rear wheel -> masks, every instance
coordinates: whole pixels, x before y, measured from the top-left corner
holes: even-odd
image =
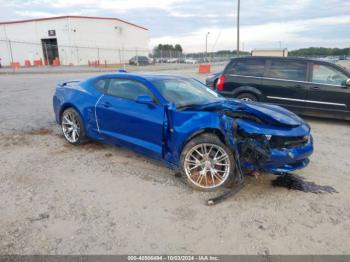
[[[216,87],[218,80],[217,78],[216,80],[214,80],[212,88],[214,90],[216,90]]]
[[[235,168],[235,163],[232,151],[223,143],[222,143],[218,137],[212,134],[203,134],[192,139],[185,147],[181,155],[181,170],[189,185],[196,189],[204,191],[210,191],[229,184],[234,176]]]
[[[248,93],[242,93],[238,95],[237,98],[244,101],[248,101],[250,102],[254,101],[258,101],[258,99],[254,94]]]
[[[79,114],[76,110],[72,108],[68,108],[62,113],[61,122],[62,131],[67,141],[72,144],[80,144],[84,142],[86,140],[84,127],[83,122]]]

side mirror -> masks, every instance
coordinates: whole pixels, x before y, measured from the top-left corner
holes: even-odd
[[[350,79],[347,79],[345,85],[346,87],[350,87]]]
[[[142,104],[146,104],[153,105],[154,103],[151,97],[147,95],[140,95],[142,96],[138,96],[136,99],[136,102]]]

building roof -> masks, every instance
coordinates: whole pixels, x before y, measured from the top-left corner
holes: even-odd
[[[149,30],[147,28],[131,23],[121,19],[108,17],[101,17],[83,16],[72,16],[68,15],[70,16],[61,16],[44,18],[30,19],[22,20],[10,21],[4,22],[0,22],[0,25],[13,24],[31,22],[43,21],[50,20],[62,19],[73,18],[94,19],[107,20],[113,20],[125,23],[142,29],[147,30]]]
[[[289,49],[286,48],[268,48],[264,49],[254,49],[251,51],[284,51]]]

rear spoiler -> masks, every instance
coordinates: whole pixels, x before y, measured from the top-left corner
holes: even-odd
[[[63,81],[58,83],[58,87],[61,87],[69,85],[73,83],[78,83],[82,81],[80,80],[72,80],[68,81]]]

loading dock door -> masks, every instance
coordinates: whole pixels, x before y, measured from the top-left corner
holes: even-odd
[[[43,51],[45,61],[48,61],[48,64],[52,65],[55,58],[59,58],[58,47],[57,42],[57,38],[52,38],[48,39],[41,39]]]

